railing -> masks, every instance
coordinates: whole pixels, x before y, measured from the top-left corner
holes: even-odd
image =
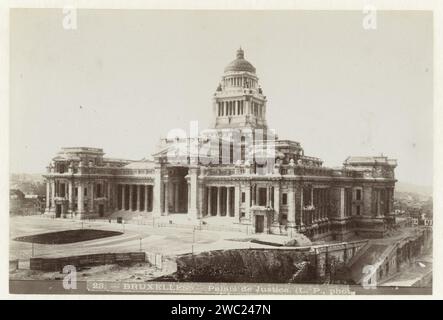
[[[282,165],[280,171],[281,174],[284,175],[291,174],[291,173],[293,169],[294,175],[300,175],[321,176],[331,176],[333,171],[333,169],[321,167],[296,166],[286,165]]]
[[[209,176],[227,176],[236,174],[236,168],[232,167],[210,167],[205,169],[205,174]]]
[[[119,175],[150,175],[154,174],[154,169],[126,169],[120,168],[98,167],[81,167],[76,170],[72,172],[68,171],[62,173],[56,172],[50,172],[45,175],[52,176],[59,176],[66,177],[78,175]]]

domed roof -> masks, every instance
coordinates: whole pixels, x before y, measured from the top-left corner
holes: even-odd
[[[228,65],[224,70],[225,72],[236,71],[236,72],[240,71],[244,71],[253,73],[257,72],[255,68],[251,63],[244,59],[244,51],[240,48],[237,52],[237,58],[230,63]]]

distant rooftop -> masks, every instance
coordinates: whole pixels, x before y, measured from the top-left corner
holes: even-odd
[[[71,153],[89,153],[100,154],[104,154],[103,150],[102,148],[84,147],[62,147],[61,149],[62,151],[60,152]]]
[[[380,156],[351,156],[347,158],[344,162],[344,165],[374,165],[379,164],[377,165],[383,164],[392,166],[396,166],[398,162],[394,159],[388,159],[388,157],[382,155]]]

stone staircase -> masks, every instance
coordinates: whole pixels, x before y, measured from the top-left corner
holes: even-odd
[[[374,244],[370,242],[362,248],[359,251],[355,256],[348,261],[347,266],[350,272],[350,276],[353,281],[357,284],[361,284],[362,280],[365,275],[364,270],[365,266],[370,265],[374,266],[376,268],[381,259],[390,247],[389,245],[381,244]]]
[[[108,219],[115,220],[120,217],[125,221],[131,222],[131,223],[142,220],[148,222],[152,222],[152,213],[150,212],[130,211],[116,211],[108,215],[102,219],[106,220],[110,220]]]

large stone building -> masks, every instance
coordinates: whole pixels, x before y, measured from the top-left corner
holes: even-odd
[[[266,121],[267,99],[259,85],[255,67],[245,59],[243,50],[239,49],[235,60],[227,66],[213,98],[214,128],[198,133],[191,133],[190,137],[174,136],[162,140],[160,149],[154,154],[151,160],[136,161],[106,158],[102,149],[81,147],[63,148],[52,160],[45,176],[47,184],[46,214],[56,217],[89,218],[105,218],[116,213],[141,215],[149,219],[186,219],[192,223],[217,224],[254,233],[292,234],[296,232],[302,233],[313,239],[344,239],[355,233],[365,236],[384,236],[392,217],[396,161],[383,156],[369,157],[348,157],[340,168],[324,167],[320,159],[306,156],[299,142],[278,139],[273,130],[269,130]]]

